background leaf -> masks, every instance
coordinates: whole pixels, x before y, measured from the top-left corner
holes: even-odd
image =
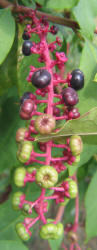
[[[75,6],[78,2],[80,0],[68,0],[70,1],[66,0],[60,0],[60,4],[59,5],[59,0],[53,0],[55,1],[49,0],[48,0],[46,4],[46,7],[49,8],[53,9],[59,12],[59,11],[63,11],[65,9],[70,9]]]
[[[0,15],[0,64],[4,61],[6,57],[10,50],[14,40],[15,32],[15,23],[14,18],[13,18],[10,10],[8,9],[3,9]]]
[[[4,240],[6,241],[1,240],[0,243],[0,249],[9,250],[13,249],[11,250],[18,250],[16,249],[21,250],[27,250],[28,248],[20,242],[15,241],[11,240],[13,241]]]
[[[96,210],[97,206],[97,170],[91,181],[89,185],[88,189],[86,193],[85,201],[86,215],[86,227],[87,241],[91,238],[95,236],[97,236],[97,226],[95,222],[97,221],[97,208]]]

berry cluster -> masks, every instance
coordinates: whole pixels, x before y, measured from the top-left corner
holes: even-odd
[[[28,56],[34,53],[39,55],[39,61],[45,63],[45,66],[38,69],[32,66],[31,65],[29,75],[27,78],[28,82],[32,82],[32,85],[36,88],[35,93],[27,92],[20,98],[20,118],[27,121],[27,126],[24,128],[19,128],[16,134],[16,140],[18,148],[17,153],[17,157],[20,163],[25,165],[17,168],[14,174],[14,181],[17,187],[24,187],[27,182],[35,183],[41,188],[41,193],[37,200],[33,201],[27,201],[24,193],[20,191],[14,193],[12,201],[13,207],[16,210],[21,210],[25,216],[24,222],[17,223],[16,230],[22,240],[26,241],[31,237],[31,233],[30,229],[39,219],[43,224],[40,229],[40,237],[44,239],[58,239],[64,232],[62,223],[56,220],[46,219],[45,214],[48,210],[48,200],[54,200],[56,204],[63,206],[66,205],[69,200],[76,197],[78,192],[76,181],[74,176],[64,179],[61,183],[58,181],[60,172],[67,170],[66,164],[68,163],[69,165],[76,164],[80,161],[80,154],[83,148],[83,144],[80,136],[76,135],[67,138],[64,144],[49,139],[45,142],[36,143],[41,153],[35,152],[35,138],[37,134],[43,135],[47,135],[57,131],[61,120],[69,120],[79,118],[80,114],[75,106],[79,100],[76,90],[80,90],[84,85],[84,77],[82,72],[78,69],[75,70],[64,79],[62,78],[62,74],[67,58],[64,52],[56,52],[57,46],[61,46],[61,42],[59,37],[56,37],[55,42],[48,44],[46,39],[49,31],[54,35],[58,33],[58,28],[54,25],[50,27],[45,17],[40,19],[36,18],[34,10],[28,15],[32,21],[31,25],[27,25],[22,37],[24,40],[22,47],[23,56]],[[30,40],[32,33],[38,34],[41,42],[35,43]],[[52,149],[58,150],[60,147],[63,156],[53,157]],[[37,214],[35,218],[27,217],[27,215],[32,215],[33,209]],[[52,195],[47,197],[46,193],[46,189],[52,190]],[[55,59],[50,58],[50,52],[55,52]],[[41,107],[44,103],[44,113],[40,113]],[[60,93],[56,91],[60,85]],[[41,156],[44,160],[40,160]]]

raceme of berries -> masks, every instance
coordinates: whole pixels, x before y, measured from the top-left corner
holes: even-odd
[[[31,41],[29,40],[25,40],[22,47],[22,52],[24,56],[29,56],[31,53],[31,49],[33,45]]]
[[[41,89],[49,85],[51,81],[51,74],[45,69],[41,69],[35,72],[34,73],[32,76],[31,80],[33,85],[37,88],[40,88]]]
[[[50,27],[47,18],[43,17],[39,20],[36,16],[34,11],[23,15],[22,20],[28,18],[32,20],[31,24],[27,25],[24,31],[23,36],[24,41],[22,47],[22,51],[25,56],[33,54],[37,54],[39,63],[44,63],[44,67],[37,68],[31,65],[29,74],[27,78],[27,81],[36,87],[34,93],[30,92],[25,92],[20,100],[20,118],[26,121],[25,127],[19,128],[16,133],[17,151],[17,158],[21,165],[15,169],[14,176],[14,182],[16,186],[21,188],[25,186],[28,182],[37,186],[40,188],[40,196],[35,200],[28,201],[25,194],[21,191],[14,192],[12,199],[12,205],[15,210],[20,210],[24,216],[24,222],[18,222],[16,226],[16,230],[20,238],[24,241],[30,240],[31,234],[30,228],[32,228],[36,222],[41,221],[40,236],[43,239],[57,239],[63,236],[65,230],[65,234],[67,233],[62,224],[57,218],[53,219],[47,219],[45,214],[48,212],[49,206],[49,200],[52,200],[55,204],[59,204],[59,206],[66,206],[70,199],[74,198],[78,199],[78,190],[76,180],[76,175],[60,180],[59,174],[64,174],[67,169],[67,164],[71,165],[71,168],[78,164],[80,160],[80,155],[83,149],[83,145],[81,137],[77,135],[73,135],[70,137],[52,137],[55,139],[50,139],[51,134],[55,135],[59,130],[61,121],[64,123],[68,120],[79,118],[80,114],[78,110],[75,106],[79,100],[76,90],[82,89],[84,78],[83,74],[79,69],[67,74],[66,78],[62,77],[65,63],[66,63],[68,59],[64,52],[57,51],[57,48],[61,47],[62,42],[60,38],[56,37],[54,42],[50,43],[47,42],[47,34],[50,32],[55,35],[58,31],[58,27],[54,25]],[[33,33],[39,35],[39,42],[31,42],[29,39]],[[69,230],[76,232],[78,225],[74,225]],[[33,209],[37,216],[33,218]],[[47,195],[46,190],[48,190],[52,193]],[[50,56],[55,50],[55,56]],[[40,111],[44,109],[44,113]],[[39,134],[40,141],[38,138]]]
[[[79,90],[83,88],[84,86],[84,75],[82,71],[78,69],[74,70],[71,72],[71,74],[72,76],[70,82],[70,86],[76,90]]]

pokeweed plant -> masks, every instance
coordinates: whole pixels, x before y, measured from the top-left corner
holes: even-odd
[[[10,182],[13,190],[12,195],[12,205],[9,199],[6,203],[3,196],[3,203],[0,210],[0,217],[1,223],[0,228],[0,248],[17,249],[26,249],[25,245],[19,242],[19,238],[26,242],[32,238],[36,227],[35,223],[39,223],[39,234],[41,239],[48,240],[52,250],[62,248],[67,249],[68,244],[66,238],[70,244],[70,249],[80,249],[80,241],[78,231],[82,224],[79,214],[79,208],[85,194],[86,221],[85,227],[87,235],[87,241],[92,237],[97,235],[96,219],[97,215],[95,208],[97,203],[96,185],[97,181],[96,165],[97,157],[94,153],[97,153],[97,110],[96,106],[97,94],[97,85],[91,81],[96,82],[96,40],[92,33],[97,33],[95,28],[93,19],[96,15],[96,2],[91,3],[87,0],[85,5],[82,0],[78,1],[60,1],[60,6],[58,1],[45,1],[37,0],[36,5],[35,2],[20,0],[20,6],[17,2],[2,0],[0,4],[0,15],[0,45],[1,49],[0,58],[0,64],[2,64],[0,70],[1,84],[0,88],[1,102],[0,114],[2,131],[1,140],[1,163],[0,171],[5,173],[0,176],[0,190],[4,178],[7,186],[10,172],[11,174]],[[20,41],[22,36],[22,54],[19,54],[17,63],[17,33]],[[18,104],[16,98],[16,87],[11,88],[14,85],[18,86],[20,97],[20,110],[18,115]],[[62,33],[62,27],[55,24],[60,24],[72,28],[73,31],[67,30]],[[18,24],[19,30],[24,30],[21,35],[16,28],[16,36],[14,41],[15,31],[15,19]],[[50,211],[50,205],[53,204],[54,212],[56,212],[56,217]],[[16,158],[16,149],[14,141],[15,134],[16,132],[17,152],[17,162]],[[8,186],[8,194],[12,191],[10,186]],[[30,71],[27,77],[28,70],[30,64]],[[90,182],[87,192],[85,193],[89,182]],[[94,174],[91,183],[90,181],[93,174]],[[83,14],[87,18],[83,19]],[[5,242],[1,240],[7,238]],[[81,57],[79,66],[79,57]],[[62,221],[63,213],[64,217]]]
[[[78,95],[76,91],[82,89],[84,86],[84,76],[82,71],[78,69],[73,70],[71,74],[67,74],[67,78],[61,77],[64,69],[64,65],[68,60],[64,52],[58,52],[56,47],[61,46],[61,41],[58,36],[53,43],[48,43],[47,38],[48,31],[55,35],[58,31],[56,26],[50,26],[47,20],[44,16],[39,19],[36,17],[35,10],[30,13],[23,16],[23,20],[28,16],[31,20],[31,24],[27,24],[22,37],[24,41],[22,45],[22,52],[25,56],[29,56],[32,54],[39,54],[38,61],[45,64],[43,67],[37,68],[31,65],[29,75],[26,80],[36,87],[35,93],[29,92],[24,93],[20,100],[20,116],[22,120],[29,121],[27,127],[19,128],[16,133],[16,140],[18,148],[17,155],[19,162],[24,164],[24,166],[20,166],[15,170],[14,177],[14,181],[17,187],[24,187],[27,182],[35,183],[40,186],[41,194],[34,202],[27,200],[25,194],[19,191],[14,194],[12,200],[13,207],[16,211],[21,209],[25,214],[24,222],[18,222],[16,225],[16,231],[22,240],[27,241],[31,236],[31,229],[37,221],[41,221],[40,234],[41,239],[57,239],[63,236],[64,233],[69,233],[69,236],[77,232],[78,224],[78,190],[77,186],[76,175],[65,177],[61,180],[59,179],[60,173],[67,171],[66,162],[70,165],[74,164],[76,165],[80,160],[80,155],[83,149],[83,145],[81,137],[78,135],[74,135],[65,139],[63,144],[59,141],[49,140],[49,134],[59,130],[60,121],[66,121],[79,118],[80,114],[78,110],[75,106],[79,101]],[[76,211],[75,220],[69,230],[63,226],[59,219],[56,218],[51,221],[44,216],[48,211],[48,200],[53,200],[54,204],[59,204],[62,211],[64,210],[64,206],[73,198],[76,198]],[[35,149],[36,138],[37,134],[48,136],[48,140],[44,142],[37,142],[41,153],[38,153]],[[62,149],[61,156],[55,157],[53,156],[52,149],[56,150],[57,148]],[[37,34],[40,39],[38,43],[31,41],[30,38],[33,33]],[[31,215],[34,209],[36,213],[36,218],[30,217],[29,219],[28,215]],[[46,104],[43,113],[39,110],[42,104]],[[79,244],[75,241],[72,244],[72,249]],[[47,195],[46,192],[48,189],[52,191],[52,195]],[[60,91],[58,91],[58,86],[60,86]],[[39,164],[35,168],[35,163]],[[54,58],[52,54],[52,53],[54,53]]]

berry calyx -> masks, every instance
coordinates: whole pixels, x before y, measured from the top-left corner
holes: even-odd
[[[68,182],[69,186],[69,190],[68,191],[71,199],[74,198],[76,198],[78,192],[77,185],[75,181],[69,178],[66,178],[65,181]]]
[[[22,141],[18,146],[17,157],[20,162],[23,163],[27,162],[29,160],[31,153],[33,149],[33,146],[31,142],[29,141]]]
[[[58,29],[59,30],[57,26],[53,25],[52,25],[50,29],[50,32],[54,35],[56,35],[58,33]]]
[[[83,72],[79,69],[74,69],[76,70],[73,70],[71,74],[72,76],[70,82],[71,87],[75,89],[75,90],[79,90],[83,88],[84,86],[84,76]]]
[[[72,135],[74,136],[71,136],[69,144],[72,154],[75,156],[79,155],[82,151],[83,149],[83,143],[81,137],[77,135]]]
[[[19,210],[20,209],[19,205],[21,200],[20,201],[22,195],[23,196],[24,195],[23,192],[19,192],[21,191],[14,193],[12,199],[12,205],[14,210]]]
[[[19,128],[16,133],[16,142],[18,143],[24,140],[25,136],[25,132],[26,134],[27,130],[26,128]]]
[[[17,223],[16,226],[16,231],[20,238],[24,241],[28,241],[30,238],[30,236],[29,231],[28,233],[24,225],[22,224],[24,223]]]
[[[53,116],[48,114],[44,114],[42,115],[37,117],[35,121],[35,128],[39,133],[44,135],[45,134],[50,134],[55,127],[56,123],[56,122]]]
[[[41,187],[48,188],[52,187],[57,183],[58,179],[58,174],[57,172],[53,167],[49,166],[43,166],[38,170],[37,171],[36,176],[36,180],[37,184],[41,186]]]
[[[35,72],[34,73],[32,76],[31,81],[33,85],[37,88],[41,89],[49,85],[51,81],[51,74],[45,69],[41,69]]]
[[[25,56],[29,56],[31,53],[31,48],[33,45],[31,41],[29,40],[25,40],[22,46],[22,52]]]
[[[62,92],[62,97],[64,101],[67,106],[73,106],[77,104],[79,100],[78,96],[76,92],[73,88],[69,87],[67,88],[65,88]]]
[[[24,186],[24,180],[27,172],[25,168],[24,167],[20,167],[16,169],[14,175],[14,183],[17,185],[15,186],[22,187]]]

